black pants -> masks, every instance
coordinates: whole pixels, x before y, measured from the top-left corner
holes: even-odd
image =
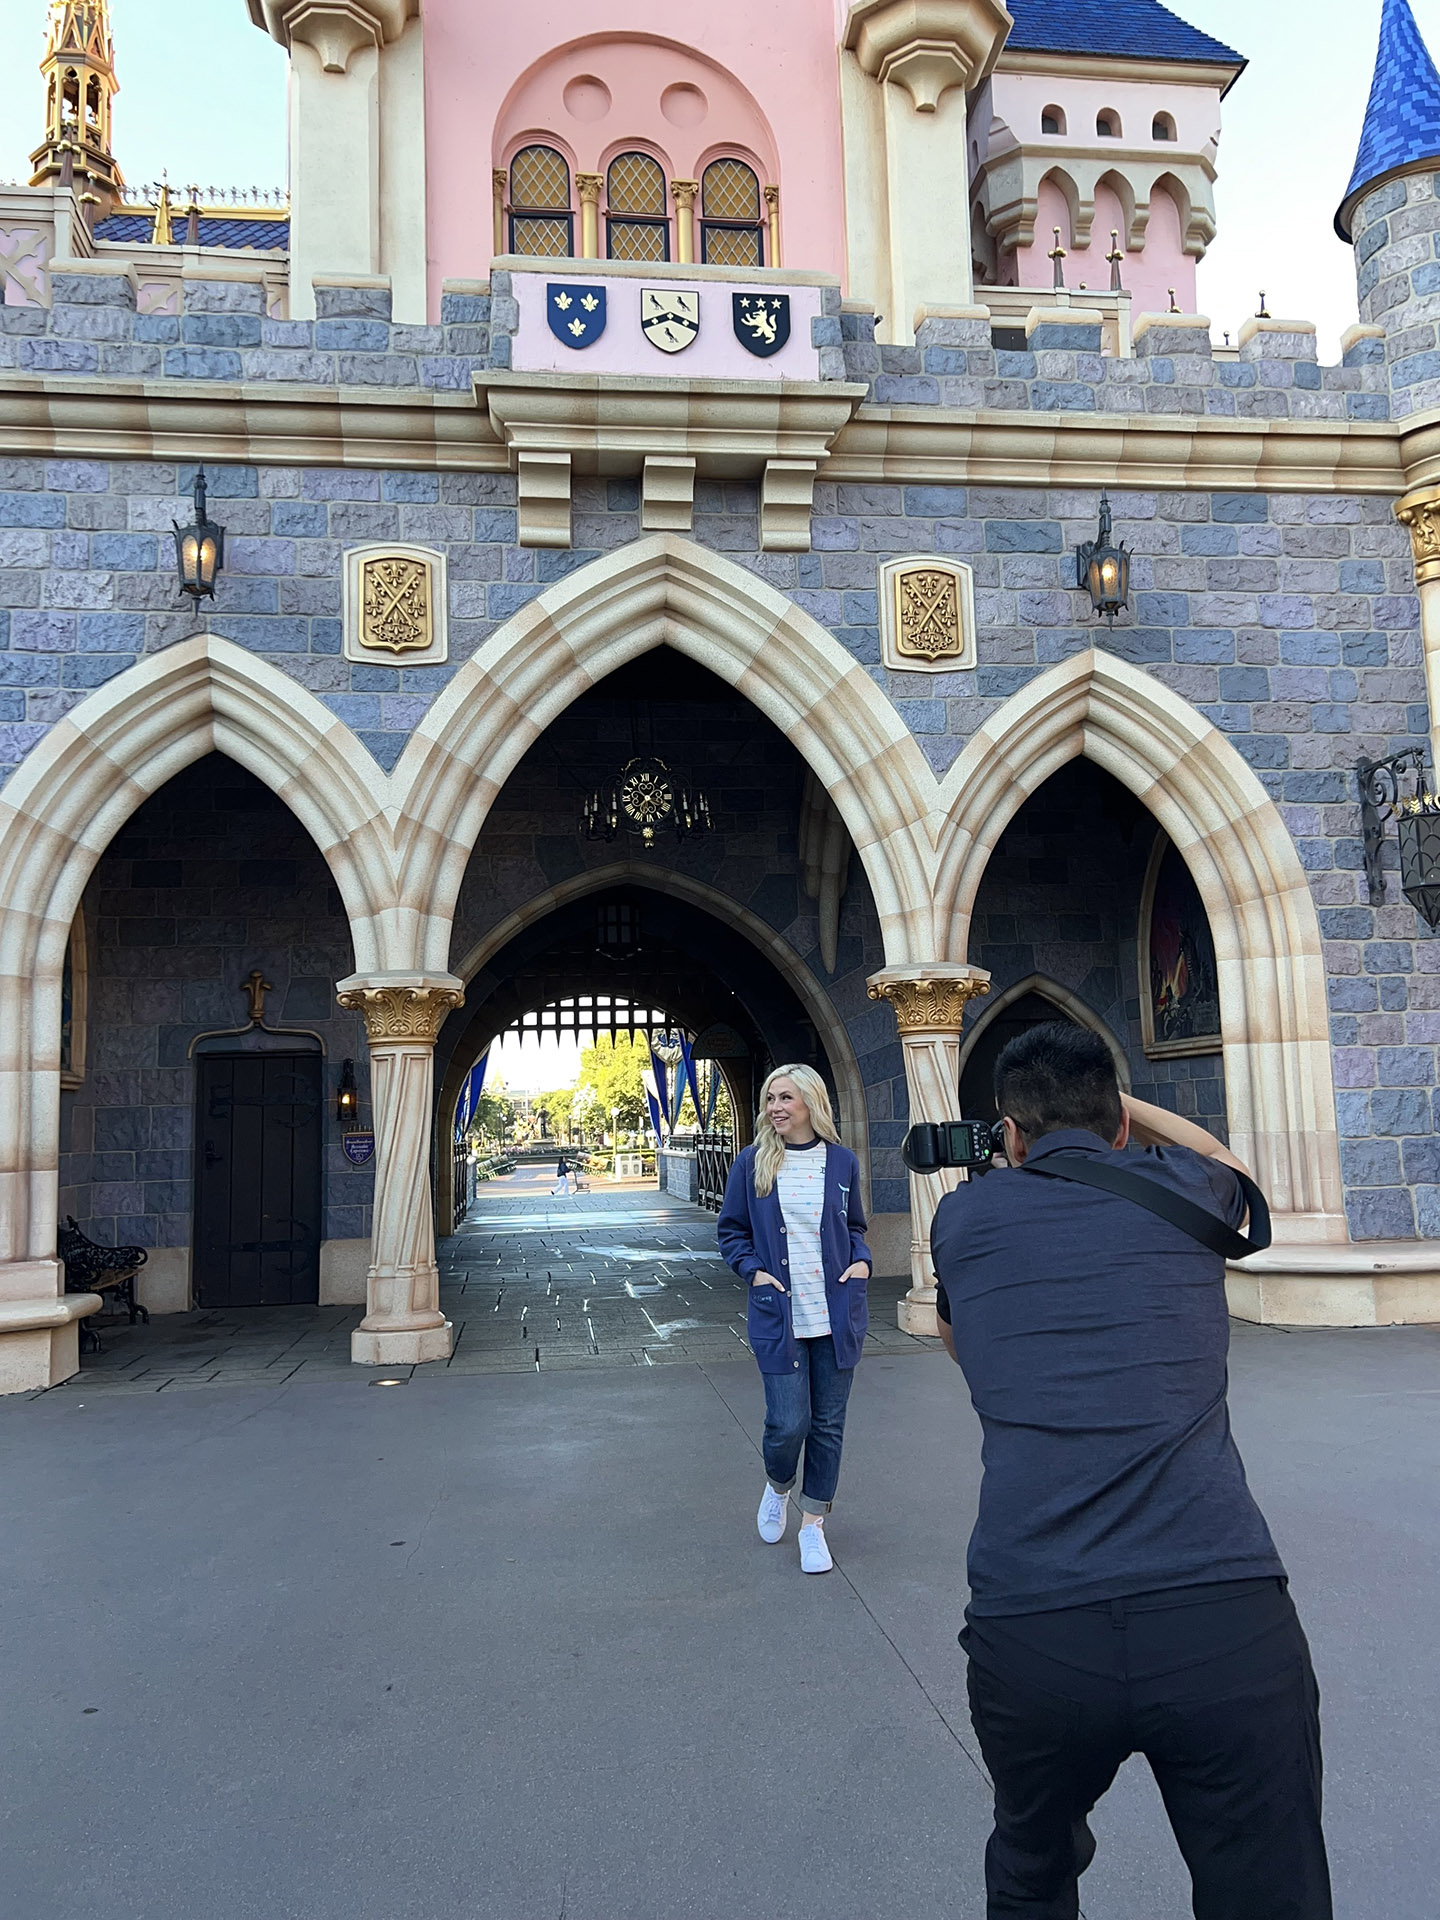
[[[1196,1587],[1045,1614],[971,1619],[960,1639],[969,1656],[969,1700],[976,1733],[996,1791],[995,1827],[985,1853],[989,1920],[1077,1920],[1078,1880],[1096,1850],[1085,1818],[1133,1751],[1148,1760],[1192,1879],[1195,1920],[1331,1920],[1332,1907],[1321,1819],[1321,1760],[1317,1689],[1307,1644],[1283,1581],[1265,1580]]]

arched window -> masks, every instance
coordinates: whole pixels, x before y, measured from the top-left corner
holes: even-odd
[[[1121,138],[1121,122],[1117,111],[1107,109],[1097,114],[1096,129],[1097,136],[1105,138]]]
[[[1157,141],[1173,141],[1177,138],[1174,119],[1167,113],[1162,113],[1155,116],[1152,125],[1152,138]]]
[[[565,157],[555,148],[532,144],[515,153],[510,169],[510,252],[517,254],[566,257],[574,255],[570,175]]]
[[[623,260],[662,261],[670,259],[669,227],[664,170],[650,155],[639,152],[626,152],[613,159],[607,171],[607,250],[610,258]]]
[[[1063,111],[1059,106],[1051,105],[1043,110],[1041,118],[1041,130],[1043,135],[1064,135],[1066,131],[1066,119]]]
[[[736,159],[719,159],[706,166],[702,178],[701,205],[701,261],[706,264],[759,267],[764,265],[763,224],[759,181],[751,167]]]

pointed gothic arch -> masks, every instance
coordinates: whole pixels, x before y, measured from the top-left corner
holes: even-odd
[[[959,1052],[958,1069],[961,1081],[980,1040],[988,1029],[1013,1006],[1032,994],[1047,1001],[1055,1007],[1056,1013],[1095,1034],[1104,1042],[1114,1061],[1118,1081],[1123,1091],[1130,1091],[1131,1076],[1128,1058],[1118,1039],[1102,1017],[1074,992],[1049,976],[1034,971],[997,995],[978,1003],[982,1011],[966,1032]]]
[[[938,859],[936,927],[949,930],[949,954],[964,958],[977,891],[992,851],[1021,804],[1058,768],[1083,753],[1132,791],[1165,828],[1196,880],[1216,940],[1230,1137],[1236,1152],[1254,1166],[1276,1213],[1276,1240],[1345,1240],[1324,957],[1316,908],[1292,838],[1260,780],[1230,742],[1202,714],[1148,673],[1104,652],[1090,649],[1046,671],[1007,701],[972,739],[943,782],[950,811]]]
[[[394,919],[393,869],[383,816],[373,799],[378,769],[349,729],[288,676],[229,641],[200,634],[144,659],[87,697],[32,751],[0,794],[0,1008],[12,1037],[0,1076],[0,1261],[54,1263],[58,1146],[61,989],[65,950],[84,886],[105,848],[139,805],[181,770],[213,750],[235,761],[271,788],[309,832],[331,871],[350,918],[359,966],[383,967],[388,924]]]
[[[933,958],[930,880],[937,784],[920,749],[883,691],[822,625],[752,573],[683,537],[656,533],[579,569],[516,614],[462,666],[407,744],[391,780],[403,807],[397,831],[402,899],[414,903],[419,928],[414,966],[442,970],[447,963],[450,923],[467,861],[495,798],[527,749],[577,697],[628,660],[667,643],[746,696],[784,735],[832,796],[866,870],[890,965]]]

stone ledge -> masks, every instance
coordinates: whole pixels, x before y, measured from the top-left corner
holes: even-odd
[[[1337,1328],[1440,1323],[1440,1242],[1377,1241],[1367,1243],[1275,1246],[1227,1269],[1226,1284],[1232,1315],[1257,1324]]]

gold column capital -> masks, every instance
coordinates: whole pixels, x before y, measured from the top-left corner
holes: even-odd
[[[358,983],[343,985],[336,991],[339,1006],[364,1013],[367,1038],[371,1043],[407,1041],[433,1045],[448,1013],[463,1004],[464,994],[460,983],[419,980],[411,981]]]
[[[1395,507],[1396,518],[1410,535],[1417,584],[1440,580],[1440,486],[1432,486],[1407,494]]]
[[[700,189],[699,180],[684,180],[676,178],[670,181],[670,191],[678,207],[683,211],[690,210]]]
[[[575,177],[578,193],[582,204],[589,202],[597,204],[604,187],[605,176],[600,173],[577,172]]]
[[[959,1034],[968,1002],[990,991],[990,977],[979,969],[948,964],[928,969],[919,967],[877,974],[866,985],[871,1000],[888,1002],[894,1010],[900,1035],[944,1032]]]
[[[700,190],[700,183],[695,180],[671,179],[670,190],[676,209],[677,258],[680,265],[693,263],[695,256],[694,213],[696,198]]]

